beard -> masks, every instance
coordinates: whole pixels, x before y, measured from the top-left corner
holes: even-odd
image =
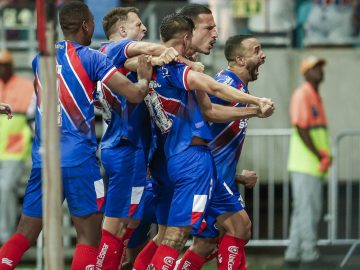
[[[258,65],[253,62],[248,62],[246,68],[248,72],[249,76],[249,81],[255,81],[258,77]]]

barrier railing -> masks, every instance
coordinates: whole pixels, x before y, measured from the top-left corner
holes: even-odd
[[[259,179],[258,183],[253,190],[246,190],[240,186],[240,190],[247,204],[247,210],[252,219],[253,229],[252,238],[248,245],[253,246],[284,246],[288,245],[289,222],[291,207],[289,175],[287,171],[287,161],[289,141],[292,129],[249,129],[238,169],[251,169],[257,172]],[[360,165],[360,130],[349,130],[338,135],[332,146],[333,160],[333,165],[325,188],[328,193],[323,222],[327,224],[317,245],[328,245],[352,245],[341,265],[344,266],[357,246],[360,245]],[[70,255],[72,250],[71,241],[75,234],[68,216],[64,215],[64,246],[67,250],[66,254]]]
[[[248,206],[247,210],[252,219],[253,228],[252,233],[252,239],[248,244],[252,246],[282,246],[287,244],[288,227],[290,207],[289,176],[286,168],[289,140],[291,133],[291,129],[254,129],[248,131],[241,158],[238,166],[238,170],[249,169],[256,171],[259,179],[257,184],[253,190],[245,190],[242,186],[240,189],[242,195]],[[278,192],[282,193],[281,208],[275,197]],[[282,183],[281,188],[275,187]],[[246,198],[252,197],[251,202]],[[265,199],[259,199],[264,196]],[[266,220],[262,220],[265,216]],[[266,180],[266,185],[263,184]]]
[[[338,135],[333,146],[333,163],[331,179],[329,185],[330,196],[329,207],[331,214],[329,218],[329,239],[331,244],[349,244],[351,247],[341,263],[341,268],[345,266],[357,246],[360,245],[360,165],[360,130],[347,130]],[[341,198],[345,198],[345,201],[339,199],[341,193]]]

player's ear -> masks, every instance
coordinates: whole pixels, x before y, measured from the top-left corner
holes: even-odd
[[[88,32],[89,31],[88,27],[85,20],[84,22],[83,20],[82,25],[83,26],[81,26],[84,31]]]
[[[120,26],[119,29],[120,35],[124,37],[126,37],[127,33],[126,28],[124,26]]]
[[[246,66],[244,65],[246,64],[245,57],[241,56],[236,56],[235,58],[235,62],[240,65],[242,66]]]
[[[187,47],[191,44],[192,36],[193,35],[186,34],[183,36],[183,40],[182,38],[184,48],[189,48]]]

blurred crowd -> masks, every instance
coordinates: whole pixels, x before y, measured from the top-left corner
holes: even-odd
[[[252,33],[260,36],[273,37],[275,41],[277,37],[286,37],[288,42],[278,43],[274,42],[274,46],[290,46],[300,48],[314,46],[360,46],[360,0],[242,0],[180,0],[170,2],[174,9],[178,9],[188,2],[208,5],[214,11],[214,17],[218,24],[219,38],[220,43],[224,42],[228,36],[235,34],[247,34]],[[29,25],[33,17],[34,1],[24,0],[2,0],[0,4],[0,10],[6,31],[6,38],[11,40],[26,39],[29,35],[21,29],[11,29],[21,25]],[[96,0],[84,0],[94,13],[96,26],[94,36],[98,39],[105,39],[99,22],[108,9],[117,6],[141,6],[143,10],[151,1],[159,5],[164,5],[166,1],[134,0],[103,0],[102,5],[98,5]],[[55,0],[56,5],[60,6],[68,0]],[[161,9],[155,8],[156,16],[161,19]]]

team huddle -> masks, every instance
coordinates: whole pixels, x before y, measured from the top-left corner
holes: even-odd
[[[251,36],[230,36],[225,45],[225,56],[229,65],[213,78],[203,73],[205,67],[196,60],[198,54],[209,54],[217,39],[216,25],[211,12],[207,7],[195,4],[186,6],[178,12],[165,17],[160,24],[160,44],[141,41],[147,30],[140,20],[138,9],[130,7],[112,9],[103,19],[103,26],[108,42],[101,45],[99,51],[89,49],[94,28],[93,14],[84,3],[75,1],[64,4],[58,16],[65,39],[56,43],[57,73],[59,100],[58,122],[61,134],[60,144],[63,191],[77,235],[77,244],[70,269],[157,269],[200,269],[208,261],[216,258],[218,269],[247,269],[244,248],[251,235],[251,224],[236,184],[240,183],[252,188],[257,179],[256,172],[245,171],[240,175],[235,174],[244,141],[249,117],[267,118],[274,112],[274,104],[269,98],[259,98],[249,94],[248,83],[257,79],[260,67],[265,61],[265,55],[258,40]],[[22,214],[17,231],[0,249],[0,270],[14,269],[30,246],[34,244],[42,228],[41,158],[40,149],[41,99],[42,85],[40,79],[40,63],[38,55],[33,61],[37,99],[36,126],[32,152],[33,166],[25,194]],[[95,137],[94,106],[101,110],[107,127],[99,146]],[[101,151],[100,159],[109,180],[105,185],[101,176],[96,152],[99,147]],[[151,223],[159,224],[156,236],[148,241],[147,234]],[[181,259],[177,259],[191,235],[193,240]]]

